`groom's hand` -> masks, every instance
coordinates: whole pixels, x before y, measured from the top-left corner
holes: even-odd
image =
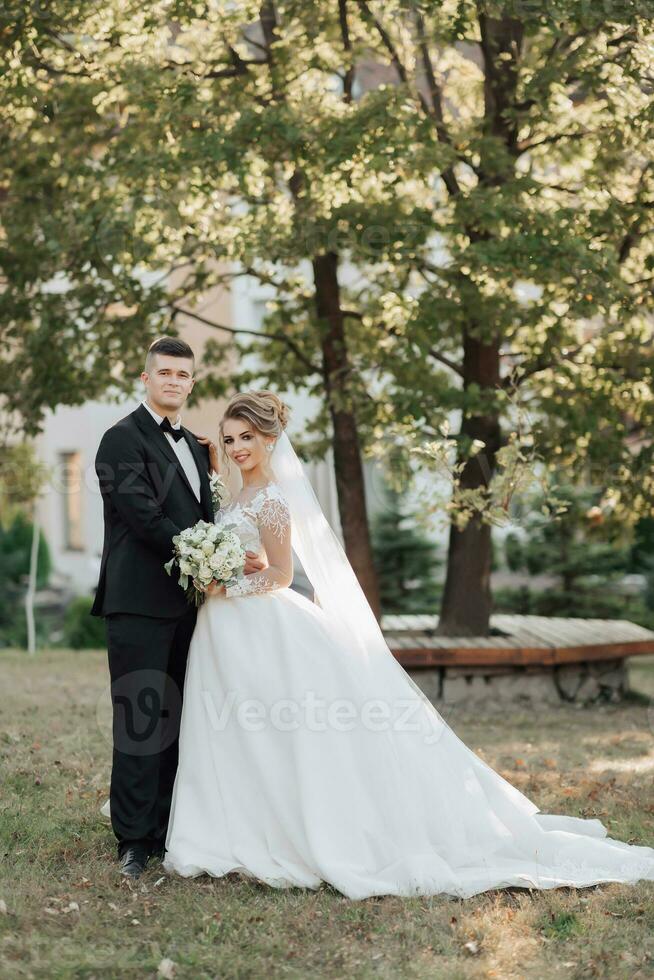
[[[246,560],[243,571],[244,575],[248,575],[262,570],[267,567],[267,562],[264,558],[264,556],[252,551],[246,551]]]

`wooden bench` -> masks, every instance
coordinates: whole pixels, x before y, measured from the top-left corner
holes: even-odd
[[[403,667],[414,669],[447,666],[479,668],[540,667],[620,659],[627,657],[654,653],[654,633],[627,620],[578,619],[524,615],[495,614],[491,618],[492,635],[485,637],[444,637],[436,635],[438,615],[385,615],[382,619],[382,628],[390,648]]]

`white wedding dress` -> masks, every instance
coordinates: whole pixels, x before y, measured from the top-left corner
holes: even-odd
[[[280,889],[295,886],[316,889],[324,881],[352,900],[378,895],[447,895],[463,897],[507,886],[541,889],[654,879],[654,848],[612,840],[600,820],[542,814],[534,804],[466,747],[391,655],[374,668],[357,657],[322,608],[289,588],[290,510],[280,486],[274,483],[242,495],[215,518],[233,524],[247,549],[265,547],[271,568],[242,580],[224,596],[210,597],[200,609],[189,653],[180,734],[180,755],[166,845],[165,870],[184,876],[237,872]]]

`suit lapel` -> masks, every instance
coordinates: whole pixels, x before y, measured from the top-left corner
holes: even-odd
[[[200,476],[200,500],[205,518],[208,522],[213,522],[214,516],[206,457],[204,459],[202,450],[193,433],[182,425],[182,429],[186,441],[190,448]]]
[[[141,405],[133,414],[137,423],[148,439],[150,445],[158,449],[173,464],[193,498],[195,504],[199,503],[182,465],[168,440],[148,411]],[[198,467],[202,486],[202,467]]]

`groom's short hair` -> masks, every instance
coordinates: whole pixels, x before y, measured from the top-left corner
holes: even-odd
[[[145,372],[149,373],[151,369],[154,356],[158,354],[162,354],[170,356],[190,359],[195,367],[195,357],[192,348],[184,341],[178,338],[170,337],[161,337],[153,342],[150,346],[146,355],[145,368]]]

